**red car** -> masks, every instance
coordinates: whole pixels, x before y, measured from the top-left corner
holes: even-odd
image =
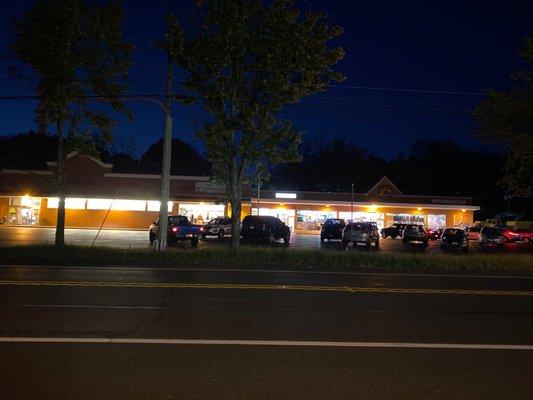
[[[515,237],[515,241],[523,242],[525,244],[531,244],[533,239],[533,230],[531,229],[519,229],[514,231]]]

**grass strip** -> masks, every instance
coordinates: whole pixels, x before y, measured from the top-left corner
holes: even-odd
[[[185,248],[172,248],[164,252],[157,252],[149,248],[143,249],[125,249],[102,247],[73,246],[69,245],[59,248],[49,245],[32,245],[24,246],[0,247],[0,263],[5,264],[34,265],[72,265],[91,266],[114,265],[181,266],[260,267],[284,269],[313,269],[336,270],[369,269],[383,268],[387,269],[475,271],[521,271],[533,273],[533,254],[459,254],[395,253],[377,253],[358,250],[350,251],[337,251],[314,249],[299,249],[267,248],[244,246],[236,250],[224,247],[191,249]]]

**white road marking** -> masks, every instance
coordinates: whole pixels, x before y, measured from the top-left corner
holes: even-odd
[[[0,337],[0,343],[88,343],[111,344],[131,344],[146,345],[150,344],[173,345],[200,345],[223,346],[266,346],[289,347],[315,347],[354,348],[407,348],[430,349],[454,349],[477,350],[533,350],[533,345],[507,344],[485,344],[451,343],[430,343],[408,342],[374,342],[352,341],[311,341],[289,340],[256,340],[210,339],[168,339],[146,338],[94,338],[72,337]]]
[[[163,267],[152,267],[120,266],[89,267],[79,266],[55,266],[33,265],[0,265],[0,268],[18,268],[29,269],[33,268],[52,269],[60,269],[64,270],[69,269],[77,270],[96,271],[104,270],[117,271],[123,270],[134,271],[172,271],[195,272],[221,272],[244,273],[265,273],[278,274],[282,273],[297,274],[336,275],[373,276],[415,277],[460,278],[503,279],[533,279],[533,275],[474,275],[452,274],[425,274],[421,273],[367,272],[329,271],[293,270],[261,269],[217,268],[211,268]]]

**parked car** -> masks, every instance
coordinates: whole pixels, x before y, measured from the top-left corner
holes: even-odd
[[[479,240],[480,233],[482,228],[480,227],[469,227],[471,228],[467,228],[466,232],[467,234],[467,238],[468,240],[477,241]]]
[[[428,245],[429,237],[427,232],[422,225],[414,224],[409,224],[405,226],[405,227],[402,233],[402,240],[404,244],[412,242],[422,242],[423,245],[426,246]]]
[[[323,243],[326,239],[328,240],[337,239],[342,240],[342,231],[346,224],[343,219],[327,219],[322,226],[321,230],[320,239]]]
[[[483,227],[480,232],[478,241],[480,245],[486,245],[493,244],[503,246],[504,240],[503,229],[496,227]]]
[[[394,239],[394,238],[401,237],[403,229],[404,229],[406,225],[401,223],[395,223],[390,226],[382,229],[381,232],[381,236],[384,238],[390,237]]]
[[[468,245],[467,234],[464,230],[456,228],[448,228],[444,230],[444,231],[440,240],[440,245],[442,249],[451,248],[459,248],[464,250],[468,250]]]
[[[203,239],[207,236],[216,236],[220,239],[223,239],[225,235],[231,234],[232,228],[232,223],[231,218],[227,217],[218,217],[210,220],[204,227],[203,234]]]
[[[436,240],[440,239],[444,230],[442,229],[429,228],[427,229],[428,237],[431,240]]]
[[[380,237],[379,232],[377,226],[375,222],[350,222],[344,227],[342,237],[342,243],[343,247],[347,247],[348,243],[353,243],[354,245],[361,244],[365,244],[367,248],[371,247],[372,243],[374,243],[376,248],[380,247],[379,246],[379,241]]]
[[[522,242],[527,245],[527,244],[531,244],[533,240],[533,230],[529,229],[519,229],[515,231],[515,232],[517,236],[515,241]]]
[[[176,243],[177,241],[190,240],[192,247],[196,246],[200,237],[202,236],[204,228],[200,225],[192,224],[186,216],[178,215],[168,215],[168,220],[167,243],[172,244]],[[149,230],[149,238],[151,244],[159,237],[159,219],[151,223]]]
[[[271,216],[252,216],[248,215],[242,220],[241,235],[244,241],[259,241],[269,243],[275,240],[283,239],[284,243],[288,244],[290,240],[290,227],[283,223],[279,218]]]

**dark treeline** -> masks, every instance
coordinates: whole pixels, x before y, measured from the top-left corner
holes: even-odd
[[[482,206],[487,217],[511,207],[519,209],[526,207],[518,200],[504,201],[505,191],[497,184],[501,180],[504,156],[494,153],[485,153],[463,148],[452,141],[424,140],[415,142],[408,154],[400,154],[395,159],[387,160],[371,154],[347,139],[335,139],[327,141],[323,139],[304,143],[301,148],[302,159],[300,163],[283,164],[276,167],[272,172],[269,182],[262,182],[263,187],[282,190],[349,192],[353,181],[357,192],[367,192],[382,176],[388,176],[404,194],[470,196],[474,198],[474,203]],[[0,167],[6,168],[46,169],[46,161],[54,160],[56,156],[56,137],[30,132],[0,138]],[[113,172],[136,173],[161,173],[162,145],[161,140],[149,147],[139,159],[125,153],[100,149],[101,160],[113,164]],[[177,175],[209,175],[212,169],[206,158],[191,145],[174,138],[172,149],[172,160],[171,173]]]
[[[341,192],[350,191],[351,183],[355,184],[357,192],[367,192],[382,176],[388,176],[403,193],[425,195],[445,195],[478,196],[503,192],[495,183],[501,178],[501,170],[503,163],[503,157],[494,153],[489,154],[465,149],[451,141],[429,140],[416,141],[407,155],[401,153],[395,159],[386,160],[371,154],[347,139],[334,139],[326,142],[321,140],[303,145],[301,151],[303,158],[301,163],[288,164],[282,165],[275,169],[269,182],[273,188]]]

